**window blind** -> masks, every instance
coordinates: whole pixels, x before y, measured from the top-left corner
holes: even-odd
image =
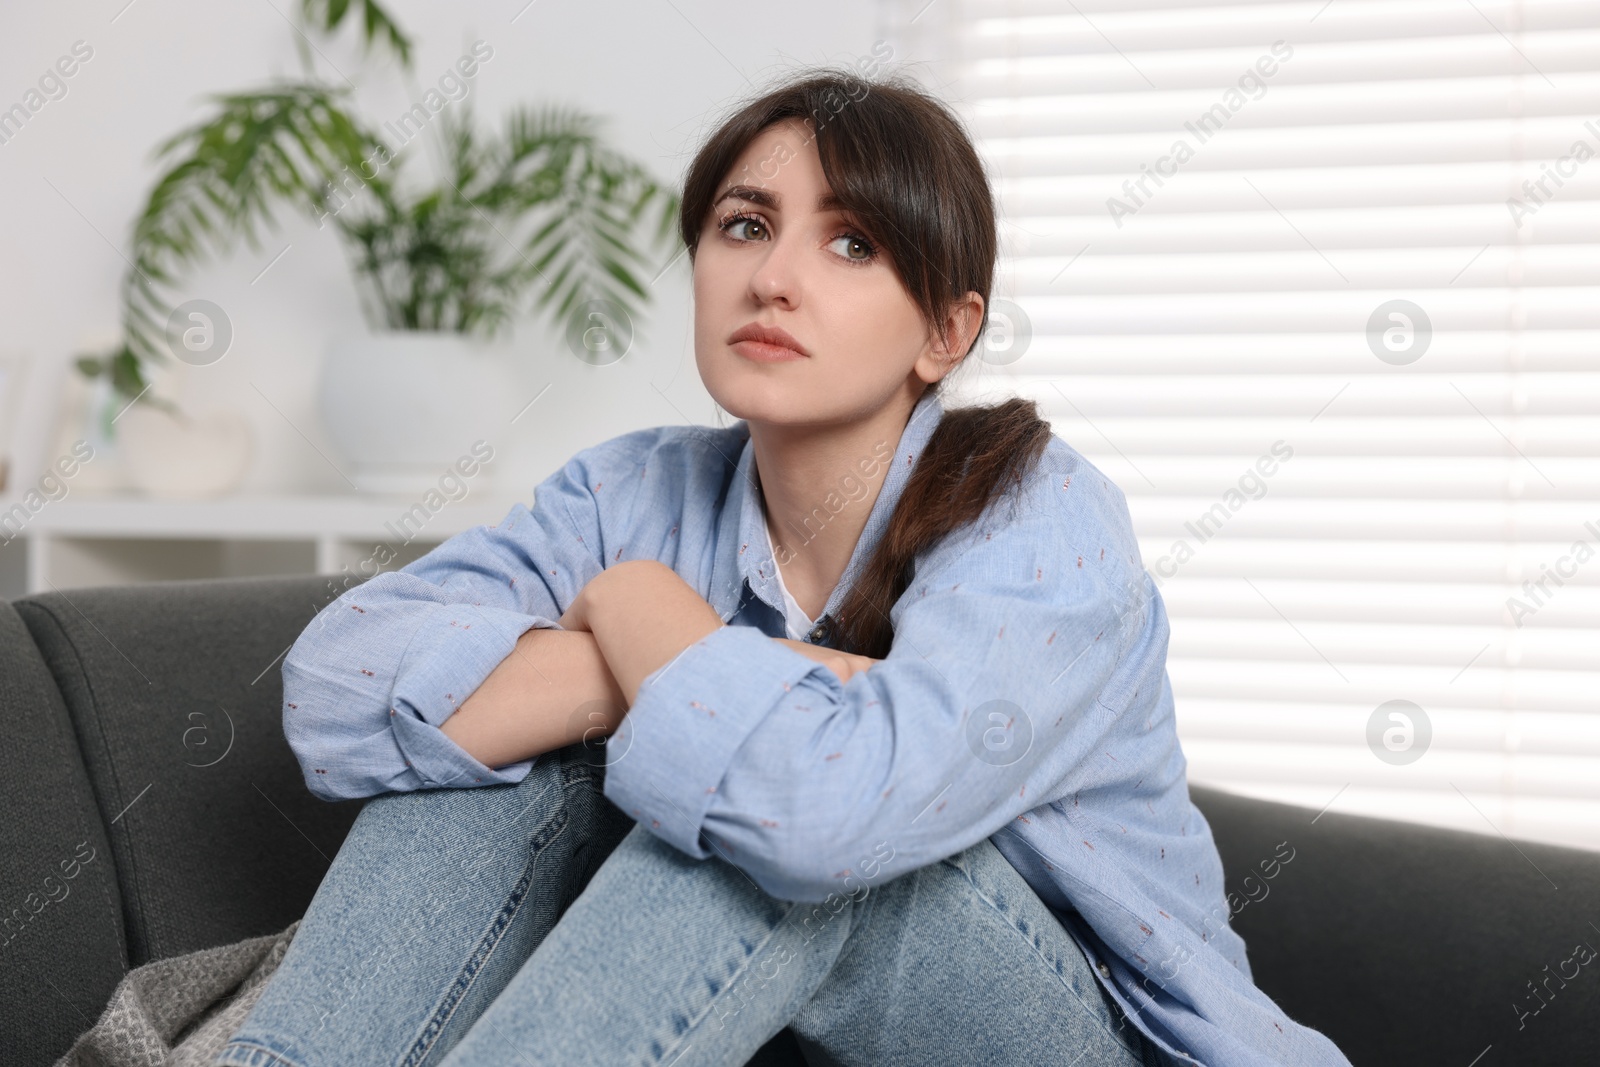
[[[1125,490],[1143,556],[1172,617],[1169,669],[1191,781],[1316,809],[1380,816],[1600,849],[1600,4],[1590,0],[1312,0],[1304,2],[886,0],[880,11],[897,60],[956,106],[978,139],[1000,200],[1003,261],[978,387],[1035,397],[1057,431]]]

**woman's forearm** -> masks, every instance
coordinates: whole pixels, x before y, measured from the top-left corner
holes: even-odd
[[[536,628],[521,634],[514,649],[439,729],[484,765],[495,768],[614,731],[628,706],[591,632]]]

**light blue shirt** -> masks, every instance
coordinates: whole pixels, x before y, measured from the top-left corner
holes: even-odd
[[[724,428],[666,426],[635,430],[581,451],[536,488],[532,509],[517,502],[501,523],[464,531],[401,570],[379,574],[322,609],[284,658],[285,732],[314,795],[330,800],[397,791],[521,781],[534,761],[487,768],[437,729],[533,627],[552,627],[590,578],[624,559],[667,563],[728,622],[648,676],[607,748],[606,796],[652,832],[694,858],[723,855],[777,899],[820,901],[921,868],[990,838],[1076,939],[1110,993],[1143,1032],[1173,1055],[1216,1067],[1349,1065],[1327,1037],[1288,1018],[1253,982],[1243,940],[1232,930],[1221,862],[1205,817],[1190,801],[1165,660],[1170,627],[1159,593],[1142,564],[1122,491],[1058,436],[1013,497],[918,557],[910,588],[888,609],[895,636],[886,660],[842,684],[831,669],[771,639],[787,635],[784,600],[761,505],[746,422]],[[943,407],[931,391],[920,399],[897,443],[881,442],[812,512],[818,524],[865,500],[860,490],[890,464],[845,571],[818,620],[824,645],[845,595],[879,538]]]

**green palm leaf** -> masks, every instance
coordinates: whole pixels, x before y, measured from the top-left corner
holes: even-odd
[[[362,18],[362,36],[366,47],[370,49],[379,40],[385,41],[404,65],[409,65],[411,58],[410,41],[375,0],[361,0]],[[350,0],[302,0],[302,15],[312,25],[326,33],[335,31],[351,9]]]
[[[215,114],[169,138],[156,149],[156,159],[177,161],[156,183],[134,228],[132,269],[123,278],[124,327],[129,348],[138,359],[161,359],[170,292],[182,269],[200,259],[204,253],[224,251],[232,237],[243,236],[252,248],[260,249],[260,226],[272,221],[275,208],[285,203],[314,215],[321,210],[324,190],[347,166],[354,170],[374,151],[378,138],[346,117],[338,102],[344,91],[306,84],[289,84],[261,92],[217,95]]]

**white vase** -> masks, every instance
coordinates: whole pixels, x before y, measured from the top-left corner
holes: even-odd
[[[379,331],[341,338],[331,345],[323,362],[318,402],[327,435],[347,465],[345,472],[362,492],[405,494],[425,491],[461,459],[473,460],[473,444],[482,440],[497,451],[510,434],[517,387],[506,346],[492,346],[455,332],[411,331]],[[488,486],[493,466],[485,466],[474,477],[475,485]]]
[[[230,408],[196,413],[184,409],[182,420],[151,404],[135,402],[117,418],[116,435],[128,478],[137,488],[157,497],[196,498],[223,495],[238,486],[254,455],[254,436],[244,412]]]

